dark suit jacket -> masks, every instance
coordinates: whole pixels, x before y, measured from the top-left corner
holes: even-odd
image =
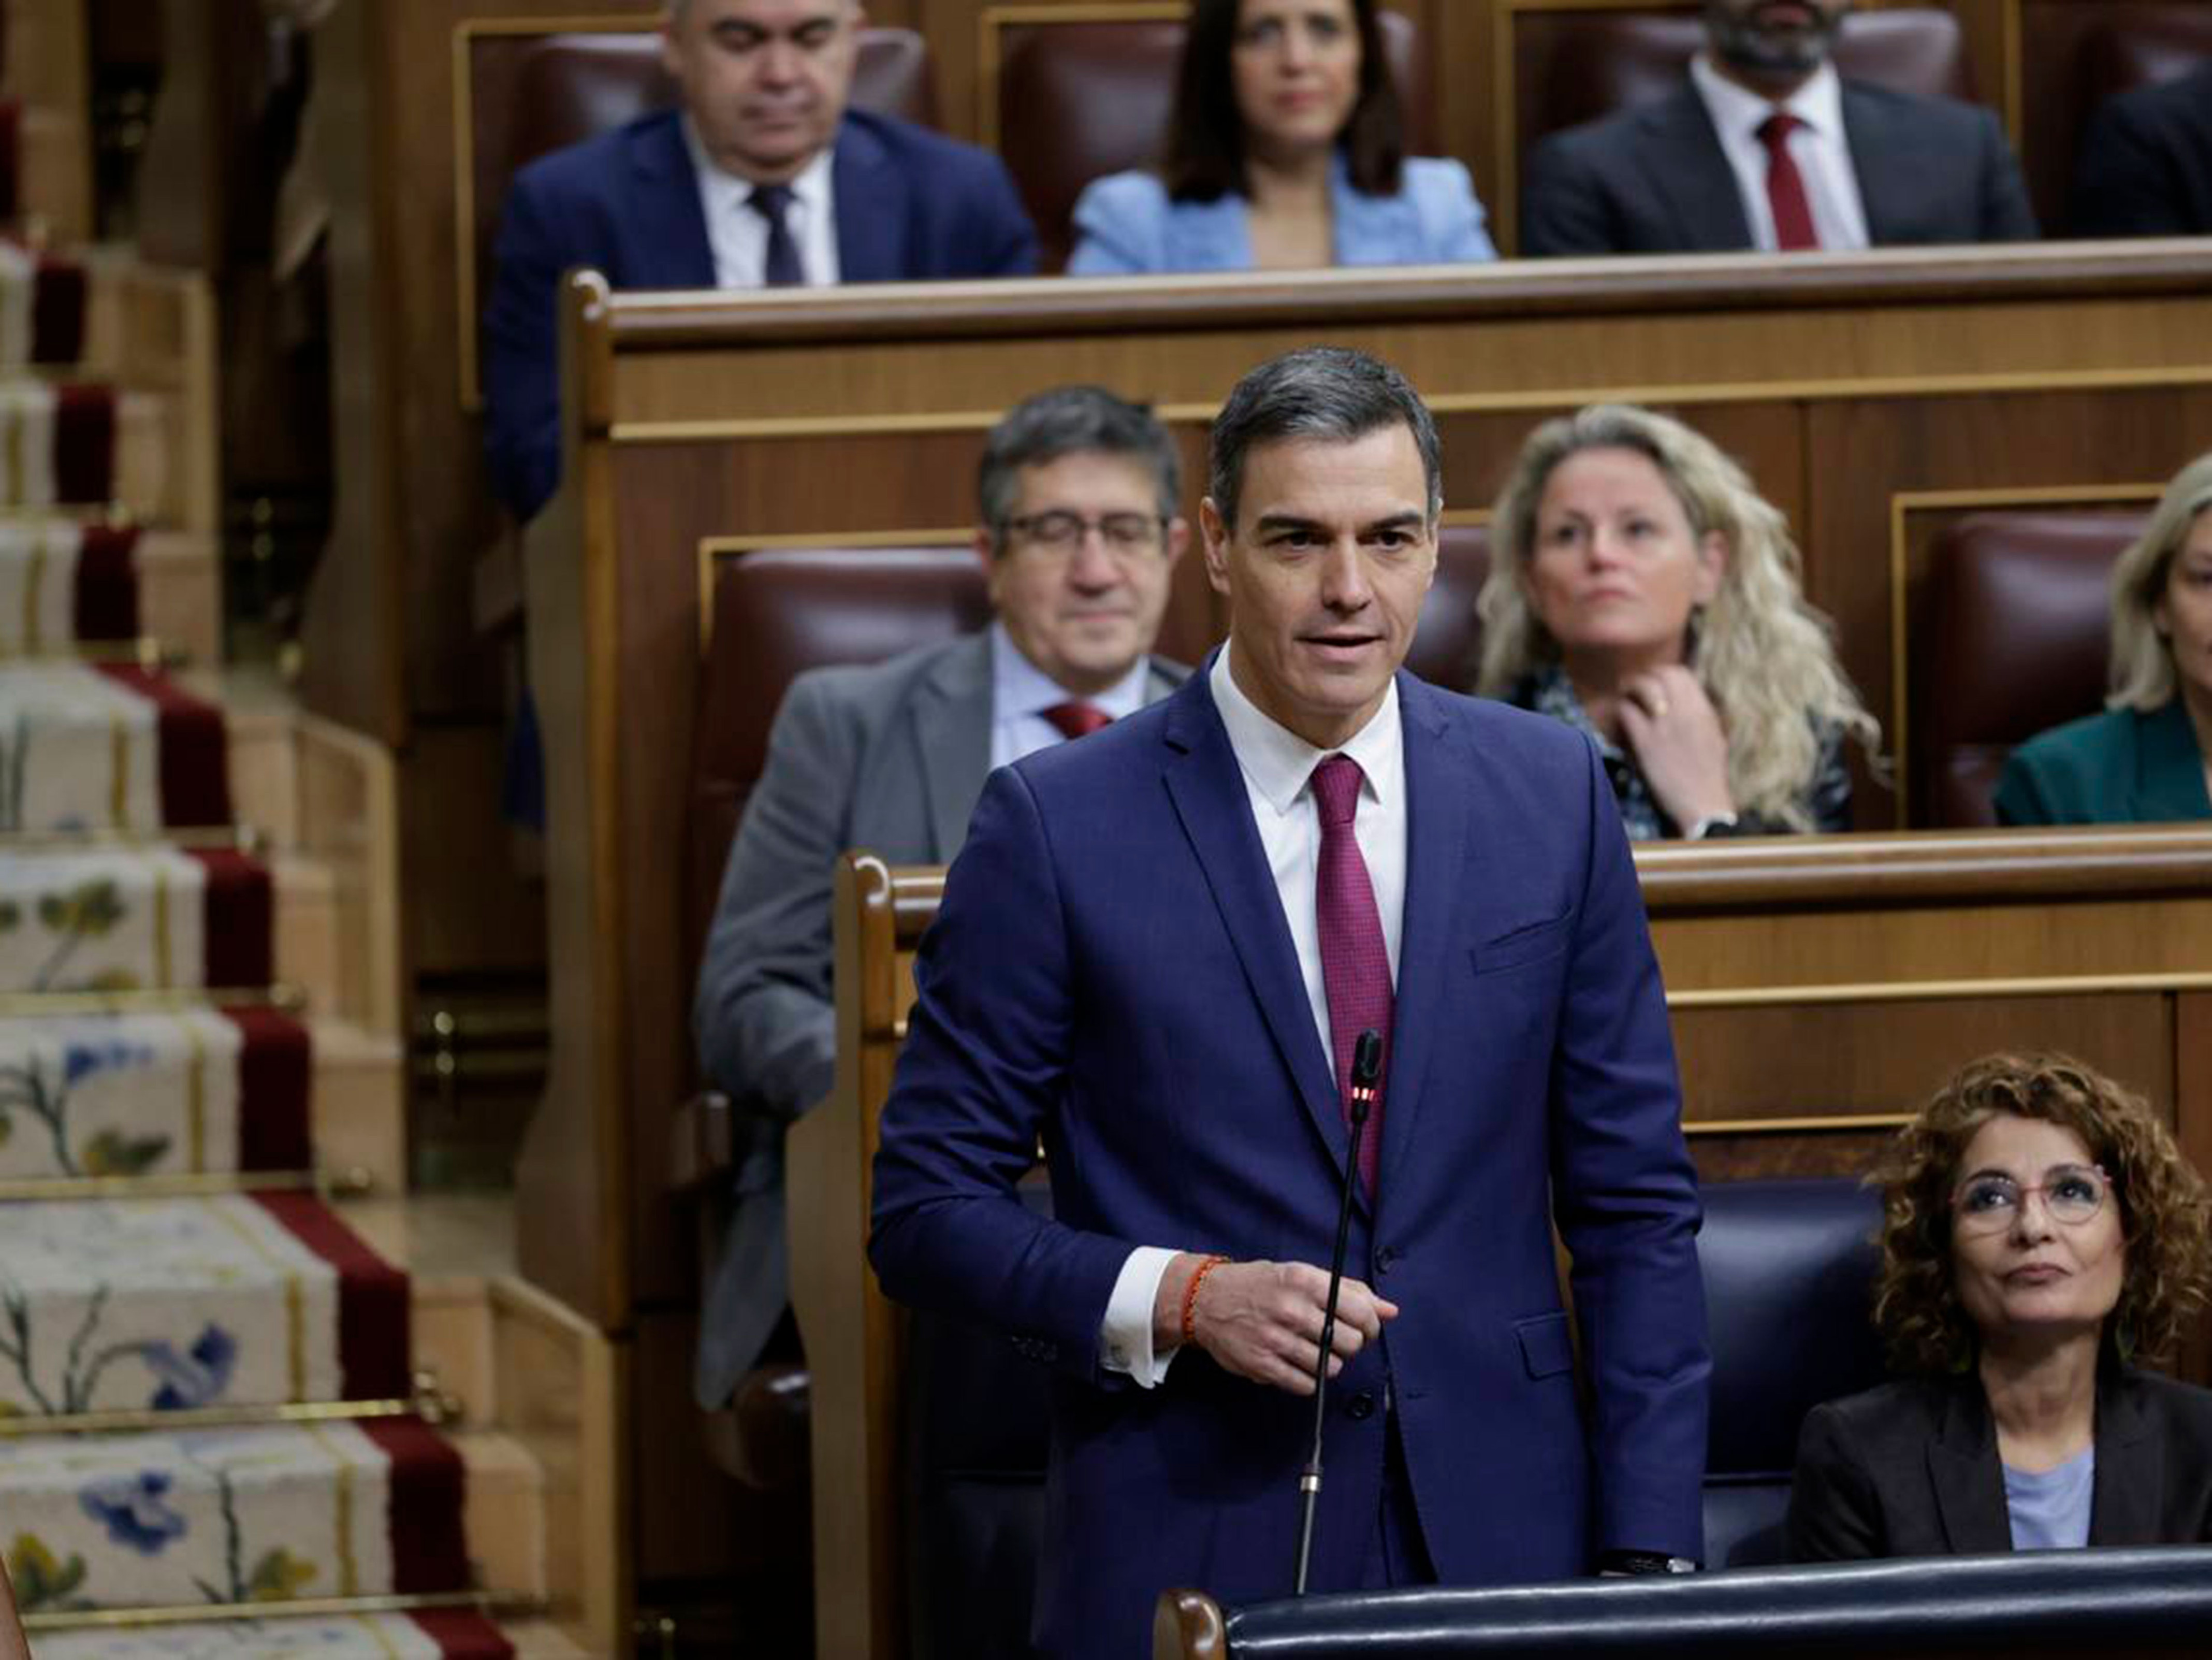
[[[555,489],[560,467],[556,287],[563,271],[585,265],[603,271],[616,289],[692,289],[714,287],[715,272],[696,175],[677,112],[665,110],[537,160],[517,174],[503,211],[484,325],[487,455],[496,491],[520,518],[534,514]],[[850,109],[837,135],[832,174],[841,281],[844,283],[1030,274],[1036,267],[1035,234],[1003,164],[991,154],[890,118]]]
[[[2212,818],[2212,798],[2208,798],[2203,757],[2185,702],[2179,696],[2148,714],[2129,708],[2114,709],[2073,721],[2038,735],[2008,756],[1994,798],[2000,824],[2035,825],[2102,823],[2157,823]]]
[[[2135,89],[2106,101],[2088,131],[2079,154],[2069,206],[2069,230],[2086,237],[2212,234],[2212,64],[2174,81]]]
[[[1898,1382],[1814,1408],[1803,1427],[1788,1522],[1789,1552],[1795,1560],[1995,1553],[2013,1548],[1994,1424],[1978,1376]],[[2091,1545],[2136,1546],[2212,1542],[2212,1391],[2130,1368],[2109,1365],[2099,1379]]]
[[[872,1261],[889,1295],[1013,1335],[1017,1347],[1055,1371],[1036,1634],[1048,1652],[1123,1659],[1143,1652],[1157,1592],[1194,1584],[1232,1602],[1287,1594],[1310,1403],[1234,1377],[1194,1350],[1150,1391],[1099,1365],[1099,1330],[1115,1280],[1138,1243],[1326,1263],[1348,1142],[1337,1094],[1236,756],[1202,671],[1174,696],[1083,742],[1045,751],[991,775],[916,966],[917,999],[875,1161]],[[1312,1572],[1319,1591],[1356,1585],[1377,1519],[1388,1421],[1398,1422],[1423,1536],[1444,1584],[1530,1583],[1585,1572],[1601,1548],[1699,1554],[1708,1359],[1694,1237],[1699,1214],[1662,992],[1618,812],[1591,745],[1559,722],[1443,691],[1401,672],[1408,824],[1407,891],[1375,1203],[1355,1201],[1347,1260],[1403,1310],[1334,1384]],[[1570,1250],[1592,1399],[1585,1417],[1551,1242],[1554,1218]],[[1043,1139],[1055,1217],[1033,1214],[1012,1193]]]
[[[945,864],[957,853],[990,765],[994,707],[990,636],[981,632],[872,665],[823,666],[794,678],[770,729],[768,758],[732,842],[702,962],[692,1014],[703,1072],[738,1105],[741,1140],[735,1212],[702,1310],[694,1384],[702,1406],[719,1407],[757,1359],[789,1298],[782,1181],[782,1128],[828,1094],[836,1063],[831,901],[836,860],[848,848],[867,848],[895,865]],[[1188,674],[1182,666],[1153,659],[1147,695],[1164,696]]]
[[[1527,163],[1520,248],[1526,256],[1747,251],[1753,244],[1738,187],[1702,99],[1686,79],[1674,94],[1545,138]],[[1992,111],[1953,100],[1918,97],[1847,80],[1841,88],[1844,125],[1874,246],[2032,240],[2039,234],[2017,164]]]

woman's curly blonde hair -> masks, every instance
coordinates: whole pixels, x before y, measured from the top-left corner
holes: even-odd
[[[1476,604],[1484,634],[1476,689],[1481,696],[1504,696],[1522,676],[1559,658],[1559,648],[1529,604],[1525,578],[1534,552],[1538,508],[1551,474],[1568,457],[1585,450],[1620,448],[1643,454],[1655,464],[1683,507],[1693,535],[1717,532],[1729,550],[1718,593],[1707,609],[1687,662],[1711,697],[1728,729],[1728,781],[1739,809],[1808,830],[1814,830],[1802,800],[1820,761],[1821,725],[1839,729],[1876,757],[1880,733],[1836,658],[1831,624],[1802,598],[1799,556],[1783,514],[1760,496],[1742,469],[1709,440],[1678,421],[1633,405],[1600,404],[1543,423],[1527,440],[1493,513],[1492,569]]]
[[[2122,1290],[2105,1335],[2123,1357],[2157,1363],[2168,1358],[2212,1286],[2212,1198],[2145,1100],[2063,1054],[2000,1053],[1970,1062],[1945,1084],[1899,1134],[1871,1179],[1882,1189],[1884,1211],[1875,1317],[1898,1371],[1926,1373],[1964,1371],[1973,1363],[1978,1335],[1958,1296],[1952,1268],[1952,1201],[1966,1148],[1984,1124],[2001,1112],[2058,1124],[2077,1135],[2110,1179],[2126,1247]]]

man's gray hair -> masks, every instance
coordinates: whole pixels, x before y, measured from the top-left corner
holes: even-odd
[[[1148,409],[1094,385],[1076,385],[1042,391],[1016,405],[990,432],[978,468],[978,499],[982,522],[997,538],[1019,500],[1019,471],[1082,452],[1123,458],[1150,469],[1154,477],[1159,517],[1171,520],[1180,512],[1181,461],[1175,441]]]
[[[1317,346],[1281,356],[1251,370],[1234,388],[1212,428],[1209,494],[1223,521],[1233,532],[1237,525],[1243,471],[1249,452],[1254,445],[1291,439],[1350,442],[1401,423],[1413,437],[1424,467],[1429,519],[1434,522],[1442,508],[1441,447],[1431,414],[1401,372],[1362,351]]]

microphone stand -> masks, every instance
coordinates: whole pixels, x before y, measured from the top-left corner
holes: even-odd
[[[1318,1498],[1322,1487],[1328,1370],[1345,1265],[1354,1183],[1358,1180],[1359,1151],[1364,1127],[1375,1099],[1382,1064],[1382,1034],[1371,1029],[1362,1031],[1355,1045],[1349,1094],[1350,1139],[1315,1377],[1315,1412],[1310,1455],[1300,1476],[1301,1511],[1293,1595],[1302,1596],[1306,1593],[1310,1556]]]

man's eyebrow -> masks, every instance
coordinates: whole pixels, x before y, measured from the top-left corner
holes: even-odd
[[[1261,534],[1290,530],[1320,531],[1325,528],[1319,520],[1297,514],[1285,513],[1267,513],[1260,516],[1254,525],[1255,532]]]
[[[1261,534],[1285,531],[1305,531],[1326,533],[1330,527],[1322,520],[1291,513],[1273,512],[1261,514],[1255,522],[1254,533]],[[1361,526],[1358,533],[1366,535],[1426,525],[1428,516],[1419,510],[1407,508]]]
[[[1364,533],[1369,534],[1426,526],[1428,515],[1417,510],[1407,509],[1376,520],[1364,527]]]

